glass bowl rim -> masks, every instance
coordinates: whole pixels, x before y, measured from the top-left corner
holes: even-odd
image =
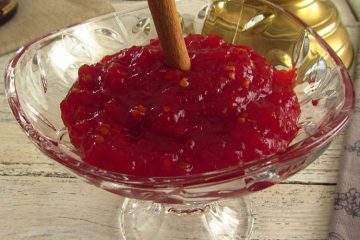
[[[113,182],[144,187],[172,187],[185,186],[199,184],[210,181],[223,180],[227,180],[240,177],[245,178],[264,171],[277,165],[286,164],[297,161],[299,157],[316,150],[328,144],[335,135],[346,126],[352,114],[355,104],[355,95],[352,82],[348,72],[340,59],[325,41],[309,26],[291,12],[266,0],[256,0],[271,6],[284,14],[311,34],[315,39],[327,52],[336,66],[344,84],[345,99],[344,103],[337,116],[330,122],[323,126],[313,135],[289,147],[284,151],[248,162],[242,165],[238,165],[210,172],[198,174],[180,176],[148,177],[129,175],[103,170],[81,161],[76,160],[67,155],[59,154],[52,149],[42,147],[44,141],[48,144],[58,147],[57,143],[41,135],[37,130],[33,128],[23,111],[18,98],[15,79],[16,66],[28,49],[50,38],[79,26],[129,13],[140,10],[147,9],[146,5],[102,15],[77,24],[72,25],[50,33],[31,42],[18,50],[10,61],[5,72],[5,90],[9,105],[17,121],[25,133],[32,141],[44,154],[65,166],[71,169],[77,174],[90,176]]]

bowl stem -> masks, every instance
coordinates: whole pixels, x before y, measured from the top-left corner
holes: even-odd
[[[120,227],[123,240],[129,240],[137,239],[146,240],[184,239],[191,240],[240,240],[249,239],[252,231],[254,220],[250,205],[246,199],[242,198],[238,198],[230,201],[216,202],[199,205],[166,205],[157,203],[127,199],[123,203],[120,214]]]

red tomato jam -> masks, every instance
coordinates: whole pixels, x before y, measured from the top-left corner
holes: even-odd
[[[61,104],[62,118],[68,130],[72,144],[76,147],[84,161],[99,168],[121,173],[142,176],[174,176],[203,173],[221,169],[236,165],[285,150],[297,134],[300,109],[297,98],[293,90],[296,77],[296,70],[286,71],[275,71],[272,65],[263,57],[255,53],[251,48],[227,43],[217,36],[188,35],[185,39],[191,62],[191,71],[185,72],[166,66],[159,40],[153,40],[148,46],[135,46],[106,57],[95,65],[84,65],[79,68],[78,78]]]

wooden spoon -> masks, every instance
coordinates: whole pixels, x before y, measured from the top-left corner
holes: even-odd
[[[165,63],[170,66],[177,68],[184,71],[189,71],[191,67],[190,59],[188,54],[183,36],[178,14],[176,8],[175,0],[148,0],[148,3],[162,47],[164,52],[165,59]]]

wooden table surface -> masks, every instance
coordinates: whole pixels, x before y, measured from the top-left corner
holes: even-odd
[[[118,224],[117,218],[120,204],[123,202],[123,198],[87,184],[75,178],[54,161],[41,154],[26,137],[17,124],[9,108],[5,97],[3,84],[0,85],[0,240],[11,240],[34,239],[38,240],[73,239],[96,240],[119,239]],[[336,186],[339,161],[341,160],[342,143],[344,138],[341,134],[323,155],[306,169],[284,182],[266,190],[250,196],[253,207],[253,212],[256,220],[252,239],[270,240],[281,239],[326,239]],[[344,23],[347,27],[355,44],[359,41],[360,28],[346,2],[341,0],[336,1],[342,15]],[[10,55],[0,56],[0,76],[4,76],[4,71]],[[122,9],[135,2],[111,0],[116,9]]]

